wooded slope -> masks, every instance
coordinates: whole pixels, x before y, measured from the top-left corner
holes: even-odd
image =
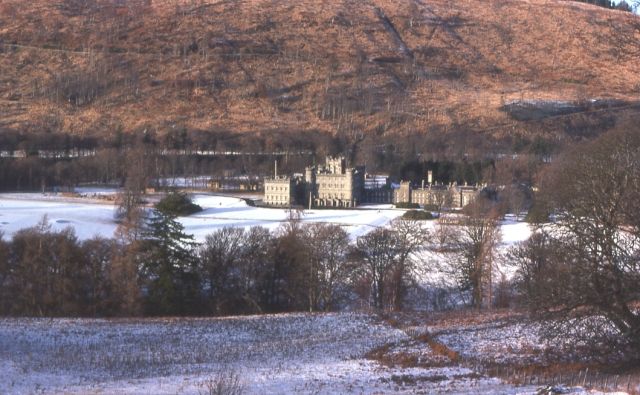
[[[448,0],[206,1],[0,0],[0,128],[28,133],[59,132],[74,135],[109,136],[117,132],[153,131],[159,135],[196,130],[212,133],[253,133],[262,144],[283,133],[295,134],[302,131],[343,136],[347,141],[372,141],[388,136],[407,135],[424,137],[434,147],[469,150],[479,141],[503,142],[502,147],[532,141],[537,135],[552,140],[595,135],[611,127],[619,117],[637,114],[640,91],[640,18],[635,15],[574,2],[539,0],[513,0],[453,1]]]

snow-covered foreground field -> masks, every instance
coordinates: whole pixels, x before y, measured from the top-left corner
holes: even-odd
[[[0,229],[8,238],[22,228],[34,226],[46,215],[53,228],[59,230],[71,225],[80,239],[88,239],[96,235],[112,237],[117,225],[114,220],[114,208],[113,204],[87,199],[79,199],[34,193],[32,194],[0,194]],[[202,241],[209,233],[226,226],[246,227],[261,226],[274,229],[289,218],[289,210],[261,208],[248,206],[244,200],[231,197],[204,195],[196,195],[194,201],[205,210],[192,216],[180,218],[188,233],[193,234],[197,241]],[[394,210],[388,205],[355,210],[306,210],[302,218],[304,222],[325,222],[341,225],[354,237],[361,236],[377,226],[383,226],[393,219],[403,214],[404,210]]]
[[[403,331],[393,328],[371,315],[351,313],[336,314],[293,314],[212,319],[130,319],[126,320],[54,319],[0,319],[0,394],[43,393],[86,393],[204,394],[215,379],[232,374],[236,375],[245,393],[260,394],[320,393],[331,394],[354,393],[360,394],[405,393],[493,393],[500,394],[535,393],[535,388],[512,386],[491,378],[482,377],[468,369],[457,367],[388,367],[366,358],[367,352],[386,344],[398,344],[410,339]]]

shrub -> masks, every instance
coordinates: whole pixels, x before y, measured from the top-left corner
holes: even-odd
[[[203,210],[199,205],[193,203],[189,197],[185,194],[180,192],[171,192],[158,202],[155,206],[157,210],[165,214],[176,216],[187,216]]]
[[[395,206],[396,208],[409,209],[415,209],[420,208],[419,204],[415,203],[405,202],[399,202],[401,203],[396,203]]]
[[[204,395],[240,395],[244,393],[244,387],[239,376],[234,372],[224,372],[209,378],[202,383],[201,384],[203,391],[198,391]]]
[[[551,211],[545,204],[539,201],[535,201],[533,205],[528,212],[525,218],[525,221],[532,224],[537,224],[546,223],[550,221]]]
[[[434,219],[434,216],[429,211],[415,210],[412,210],[405,212],[402,217],[403,219],[412,220],[430,220]]]

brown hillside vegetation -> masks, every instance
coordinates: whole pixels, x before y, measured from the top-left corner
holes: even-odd
[[[179,130],[254,134],[262,143],[281,133],[316,132],[344,137],[348,141],[380,142],[387,136],[417,136],[435,149],[451,148],[451,140],[466,144],[456,150],[479,148],[477,141],[513,143],[514,139],[531,140],[535,135],[550,139],[582,138],[597,134],[613,126],[619,117],[637,114],[640,88],[640,17],[573,2],[545,0],[407,0],[253,1],[65,0],[0,0],[0,129],[24,132],[59,132],[82,136],[109,136],[116,132],[155,131],[159,136]]]

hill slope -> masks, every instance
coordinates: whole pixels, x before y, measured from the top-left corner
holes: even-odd
[[[517,140],[531,141],[534,135],[554,139],[596,134],[612,126],[621,115],[638,113],[640,83],[640,17],[573,2],[537,0],[497,0],[454,2],[447,0],[409,0],[253,1],[63,0],[1,0],[0,9],[0,129],[24,132],[52,131],[76,135],[109,136],[115,131],[132,132],[150,130],[162,135],[179,130],[236,133],[249,132],[268,147],[273,136],[304,131],[343,136],[348,141],[378,141],[386,136],[411,135],[442,149],[475,141],[513,143]]]

